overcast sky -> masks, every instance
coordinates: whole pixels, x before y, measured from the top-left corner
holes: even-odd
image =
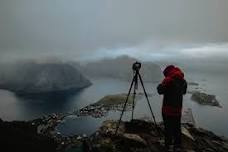
[[[142,57],[155,59],[178,58],[185,58],[190,57],[195,58],[206,57],[224,57],[228,56],[228,0],[0,0],[0,56],[7,60],[7,58],[48,56],[69,57],[77,59],[96,58],[106,56],[116,56],[122,54],[129,54]]]

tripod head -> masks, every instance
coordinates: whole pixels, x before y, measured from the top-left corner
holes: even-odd
[[[132,67],[134,75],[134,79],[133,80],[135,83],[135,89],[138,89],[138,79],[139,71],[141,67],[141,63],[136,61],[137,62],[133,63]]]
[[[137,61],[132,65],[133,72],[134,71],[135,72],[139,72],[139,71],[141,67],[141,63]]]

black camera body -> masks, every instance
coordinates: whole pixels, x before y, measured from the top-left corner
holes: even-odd
[[[133,71],[139,71],[141,67],[141,63],[136,61],[132,66]]]

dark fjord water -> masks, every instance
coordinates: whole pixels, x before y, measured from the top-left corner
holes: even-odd
[[[92,80],[93,85],[76,93],[76,94],[68,96],[40,98],[39,99],[18,97],[14,93],[4,90],[0,90],[0,117],[5,120],[28,120],[40,117],[49,113],[71,112],[76,109],[79,109],[89,104],[97,101],[105,95],[123,93],[127,93],[129,86],[129,82],[112,79],[101,79],[97,80]],[[199,89],[211,94],[215,94],[223,107],[224,108],[220,108],[208,106],[202,106],[190,100],[190,96],[188,93],[184,98],[184,108],[191,108],[193,112],[197,126],[208,129],[220,135],[228,136],[228,124],[227,120],[228,112],[228,103],[226,102],[228,95],[227,93],[228,87],[226,80],[227,76],[216,74],[209,74],[201,73],[203,74],[196,73],[198,74],[191,73],[190,75],[186,74],[189,81],[194,81],[199,83]],[[110,112],[106,118],[99,119],[88,117],[83,117],[79,118],[74,116],[71,116],[65,119],[65,123],[61,124],[57,129],[67,135],[82,133],[90,134],[95,131],[104,120],[109,119],[118,119],[120,114],[119,112]],[[157,95],[156,90],[156,83],[145,83],[145,85],[147,92],[153,95],[150,99],[154,113],[155,113],[157,120],[161,120],[160,110],[162,97]],[[135,118],[151,117],[147,103],[143,97],[141,100],[136,102]],[[129,119],[129,113],[128,111],[123,119]],[[198,87],[196,86],[189,86],[189,91]],[[138,92],[142,92],[140,89]]]

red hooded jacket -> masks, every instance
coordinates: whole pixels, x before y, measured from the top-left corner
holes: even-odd
[[[168,66],[167,66],[163,72],[163,73],[165,77],[163,81],[158,85],[157,89],[158,93],[164,95],[162,108],[162,112],[164,115],[171,116],[180,116],[182,112],[182,107],[183,95],[186,94],[187,87],[187,83],[185,79],[184,78],[184,74],[179,68],[172,65]]]

